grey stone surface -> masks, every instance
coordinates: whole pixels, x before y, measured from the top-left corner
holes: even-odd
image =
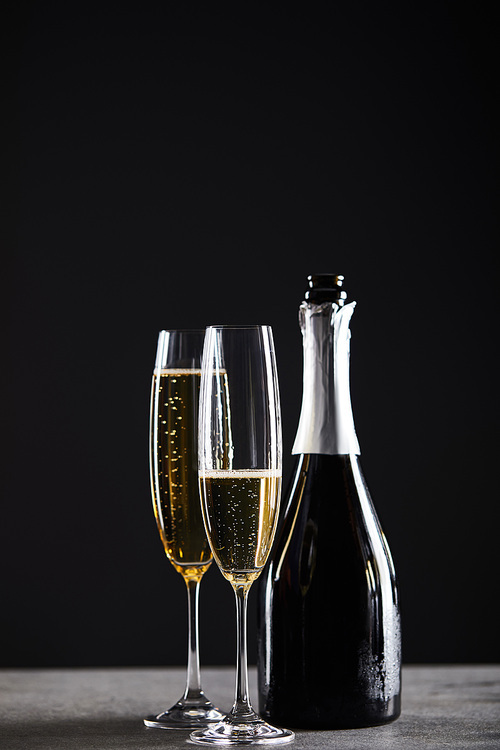
[[[190,743],[188,731],[145,729],[141,717],[166,709],[180,697],[184,686],[185,669],[115,669],[0,670],[0,750],[154,750],[199,747]],[[500,750],[500,666],[408,666],[404,668],[403,711],[400,720],[383,727],[343,731],[297,731],[294,743],[288,746],[295,750],[384,750],[467,749]],[[208,697],[223,709],[229,709],[232,703],[234,684],[234,670],[230,668],[204,668],[203,685]],[[255,669],[251,668],[251,697],[257,705]]]

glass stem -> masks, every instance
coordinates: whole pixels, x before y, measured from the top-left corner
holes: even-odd
[[[237,637],[236,691],[234,704],[230,715],[240,721],[248,721],[257,718],[255,713],[252,708],[249,698],[248,675],[247,650],[247,603],[250,586],[246,585],[236,585],[234,588],[236,603]]]
[[[188,596],[188,651],[187,674],[187,681],[185,691],[183,697],[184,700],[195,700],[202,695],[201,682],[199,652],[199,627],[198,623],[199,601],[199,591],[201,578],[185,578]]]

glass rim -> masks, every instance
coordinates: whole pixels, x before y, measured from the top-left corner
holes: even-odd
[[[252,324],[248,325],[244,324],[220,324],[218,325],[213,325],[207,326],[206,330],[213,329],[222,330],[227,329],[225,330],[233,329],[254,330],[267,328],[269,329],[273,327],[269,324]]]
[[[175,333],[186,334],[195,333],[204,334],[207,328],[175,328],[171,329],[167,329],[161,329],[158,333],[171,333],[169,334]]]
[[[269,324],[215,324],[213,325],[209,325],[204,328],[164,328],[159,330],[159,334],[205,334],[208,329],[231,329],[254,330],[267,328],[270,329],[273,327]]]

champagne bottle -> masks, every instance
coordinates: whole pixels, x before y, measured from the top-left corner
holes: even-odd
[[[352,728],[379,724],[396,719],[400,715],[401,667],[401,643],[398,589],[391,554],[371,500],[359,461],[360,452],[352,415],[349,380],[350,321],[356,302],[347,303],[342,276],[325,274],[309,276],[309,289],[299,311],[304,351],[302,408],[293,452],[297,458],[271,558],[262,574],[258,604],[258,661],[259,707],[262,716],[279,724],[307,728]]]

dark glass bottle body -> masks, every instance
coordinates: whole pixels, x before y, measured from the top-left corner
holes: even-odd
[[[272,559],[263,574],[259,603],[259,709],[262,716],[284,725],[315,728],[350,728],[380,724],[397,718],[400,713],[400,630],[398,592],[391,557],[363,478],[357,456],[309,454],[298,456],[292,495],[276,543]]]
[[[396,719],[401,711],[400,689],[401,641],[398,590],[392,558],[373,505],[356,452],[329,454],[304,452],[297,455],[295,471],[283,504],[285,508],[270,560],[261,577],[258,606],[259,641],[258,653],[259,711],[265,719],[287,726],[309,728],[352,728],[379,724]],[[344,434],[355,440],[352,421]]]

